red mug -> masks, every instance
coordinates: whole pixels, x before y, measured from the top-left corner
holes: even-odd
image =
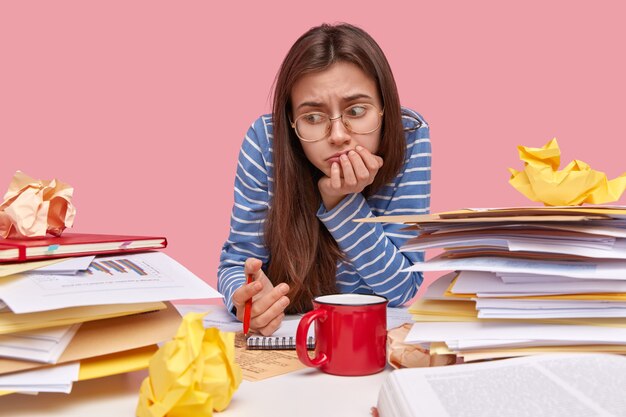
[[[347,376],[368,375],[382,371],[386,365],[386,309],[388,300],[382,296],[363,294],[334,294],[315,297],[313,301],[314,309],[304,315],[300,321],[296,334],[296,351],[301,362],[310,367],[317,367],[329,374]],[[315,358],[309,358],[306,341],[309,327],[315,321]]]

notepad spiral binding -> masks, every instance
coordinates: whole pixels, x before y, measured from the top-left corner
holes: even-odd
[[[282,350],[295,349],[296,347],[295,337],[274,337],[252,336],[247,339],[247,348],[253,350]],[[314,337],[309,336],[307,340],[307,349],[315,349],[315,342]]]

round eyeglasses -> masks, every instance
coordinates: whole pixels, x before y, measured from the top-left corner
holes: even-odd
[[[368,134],[374,132],[380,127],[384,110],[379,110],[373,105],[366,103],[352,105],[343,110],[340,116],[332,118],[327,114],[322,112],[311,112],[305,113],[297,117],[291,124],[291,125],[299,139],[305,142],[316,142],[325,139],[330,133],[333,121],[339,119],[347,130],[352,133],[359,134]]]

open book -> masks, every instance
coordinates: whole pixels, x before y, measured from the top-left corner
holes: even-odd
[[[380,417],[501,416],[513,417],[524,416],[626,416],[626,356],[602,354],[557,354],[531,356],[497,361],[432,368],[412,368],[393,371],[384,382],[379,395],[377,408]]]

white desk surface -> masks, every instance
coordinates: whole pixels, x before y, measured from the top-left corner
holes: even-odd
[[[234,395],[227,409],[220,413],[213,413],[217,417],[262,417],[266,416],[273,417],[291,416],[296,417],[370,416],[370,407],[375,406],[380,388],[391,367],[380,373],[363,377],[342,377],[327,375],[315,369],[310,368],[256,382],[243,381]],[[147,370],[75,383],[71,394],[42,393],[35,396],[20,394],[13,394],[0,397],[0,416],[23,417],[54,416],[79,417],[114,417],[135,416],[140,383],[147,375]]]

